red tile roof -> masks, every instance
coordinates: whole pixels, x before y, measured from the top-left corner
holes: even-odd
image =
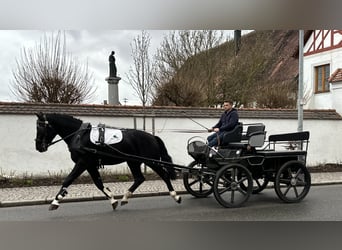
[[[342,68],[337,68],[339,69],[336,69],[334,73],[329,77],[328,81],[332,83],[339,82],[341,82],[342,80]]]
[[[29,103],[5,102],[0,102],[0,114],[14,114],[33,115],[38,112],[53,113],[60,113],[78,116],[101,116],[124,117],[144,116],[167,117],[174,117],[180,118],[184,117],[203,118],[218,118],[222,112],[222,109],[218,108],[183,107],[177,107],[163,106],[165,107],[149,106],[144,109],[140,106],[123,106],[101,105],[88,105],[82,104],[78,105],[62,104],[51,104]],[[293,109],[239,109],[238,111],[240,118],[251,119],[297,119],[297,110]],[[304,110],[304,119],[337,120],[342,120],[342,117],[334,110]]]

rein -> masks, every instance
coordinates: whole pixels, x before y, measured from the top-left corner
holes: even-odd
[[[48,147],[57,143],[72,136],[78,132],[82,130],[86,130],[84,129],[78,129],[78,130],[64,137],[52,142],[47,145]]]
[[[75,135],[77,133],[84,130],[88,130],[89,123],[82,123],[79,129],[72,133],[62,138],[52,142],[48,144],[48,147],[59,142],[68,138]]]

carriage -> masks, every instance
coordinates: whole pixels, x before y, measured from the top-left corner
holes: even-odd
[[[247,201],[251,194],[256,194],[262,192],[272,181],[277,196],[283,201],[289,203],[293,203],[301,201],[308,194],[311,184],[311,179],[310,174],[306,166],[306,160],[309,137],[309,131],[283,134],[270,135],[266,141],[265,125],[261,124],[252,124],[248,126],[245,132],[243,132],[243,125],[239,124],[233,131],[227,133],[224,137],[222,145],[216,149],[208,147],[204,140],[200,140],[196,137],[190,138],[188,142],[188,153],[195,160],[189,164],[183,175],[184,186],[189,193],[198,198],[206,197],[213,193],[217,201],[224,207],[238,207]]]
[[[224,207],[228,208],[241,206],[248,200],[251,194],[256,194],[262,192],[272,181],[277,196],[283,201],[287,203],[293,203],[301,201],[308,194],[311,184],[311,177],[306,165],[306,159],[309,140],[309,131],[283,134],[270,135],[266,141],[266,133],[264,124],[252,124],[247,127],[245,132],[243,123],[239,123],[232,131],[226,133],[221,145],[217,147],[209,147],[204,138],[196,136],[189,139],[187,143],[187,152],[194,160],[187,166],[178,165],[173,163],[151,159],[123,153],[108,145],[110,148],[124,159],[133,159],[140,160],[147,164],[157,164],[161,167],[168,168],[173,168],[182,173],[184,186],[188,193],[197,198],[204,198],[214,193],[215,199]],[[97,152],[98,154],[109,155],[103,152]],[[94,150],[90,148],[86,148],[90,152]]]
[[[143,131],[132,129],[120,129],[111,135],[115,142],[106,143],[104,131],[111,128],[101,125],[94,127],[71,116],[54,114],[43,114],[38,114],[37,126],[36,149],[40,152],[46,152],[48,147],[62,140],[66,142],[75,165],[73,169],[63,182],[62,187],[51,204],[50,211],[59,208],[59,202],[67,193],[67,187],[82,173],[87,170],[96,185],[111,201],[114,210],[118,203],[109,188],[104,186],[97,168],[101,165],[113,165],[126,161],[134,177],[134,183],[123,196],[120,205],[127,204],[128,199],[144,180],[140,166],[142,162],[148,165],[163,179],[176,202],[181,203],[181,198],[174,190],[170,180],[176,177],[175,171],[180,171],[183,175],[184,187],[190,194],[198,198],[207,197],[213,193],[217,201],[224,207],[238,207],[243,205],[249,198],[251,194],[256,194],[262,191],[272,182],[277,195],[283,202],[292,203],[301,201],[308,194],[311,184],[310,174],[306,167],[306,159],[309,140],[309,131],[270,135],[266,141],[265,125],[261,124],[250,124],[246,127],[241,122],[231,131],[226,133],[219,147],[209,147],[203,138],[193,137],[188,140],[187,152],[194,159],[188,166],[180,165],[173,163],[162,140],[158,137]],[[96,131],[96,142],[92,141],[92,132]],[[56,135],[61,136],[59,140],[53,141]]]

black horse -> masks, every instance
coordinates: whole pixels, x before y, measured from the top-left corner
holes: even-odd
[[[129,198],[132,194],[145,180],[140,167],[143,162],[147,164],[152,169],[164,180],[170,192],[170,194],[179,204],[182,198],[176,194],[171,183],[171,179],[176,179],[176,173],[171,163],[168,167],[158,165],[159,160],[166,162],[173,163],[162,140],[158,137],[143,131],[132,129],[122,129],[122,140],[118,143],[109,145],[103,144],[98,145],[90,142],[90,131],[92,126],[88,123],[84,123],[80,120],[68,115],[58,114],[47,114],[39,113],[37,122],[36,149],[40,152],[48,151],[48,147],[59,141],[52,141],[58,135],[65,141],[71,154],[71,158],[75,164],[75,166],[63,182],[60,190],[51,204],[49,210],[56,210],[59,206],[59,201],[63,199],[67,193],[67,189],[73,182],[78,177],[86,170],[90,175],[97,188],[102,191],[111,202],[113,209],[117,208],[118,202],[108,187],[104,187],[98,168],[101,165],[113,165],[124,162],[127,162],[134,179],[134,183],[132,185],[123,196],[121,201],[121,205],[127,204]],[[150,159],[153,161],[144,161],[144,159]],[[137,156],[131,158],[126,155]]]

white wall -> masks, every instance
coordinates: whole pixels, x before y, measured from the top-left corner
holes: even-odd
[[[41,153],[35,150],[35,144],[34,139],[36,135],[36,117],[33,115],[0,115],[0,136],[1,140],[0,149],[0,173],[10,175],[24,175],[22,174],[45,175],[63,173],[67,173],[73,168],[73,163],[70,158],[68,149],[65,143],[61,142],[51,146],[47,152]],[[339,143],[342,139],[342,121],[324,120],[304,120],[304,130],[309,130],[311,134],[308,155],[308,165],[315,165],[321,163],[342,163],[342,156]],[[206,137],[209,133],[187,133],[173,132],[170,130],[181,129],[191,129],[200,130],[202,128],[189,119],[183,118],[155,118],[155,135],[159,136],[164,142],[175,163],[182,165],[187,165],[193,160],[189,155],[188,157],[186,148],[188,139],[194,136]],[[279,119],[270,120],[268,119],[240,119],[244,123],[256,123],[261,122],[266,125],[267,137],[272,134],[294,132],[297,130],[297,120]],[[85,122],[90,122],[95,125],[99,123],[120,127],[133,128],[133,118],[87,117],[78,117]],[[197,119],[195,120],[207,127],[212,127],[217,121],[217,119]],[[107,170],[120,171],[125,171],[128,169],[124,163],[119,166],[106,167]],[[146,122],[146,129],[151,131],[152,127],[152,122],[150,118]],[[137,127],[142,129],[142,118],[137,119]]]
[[[336,82],[332,84],[331,83],[332,97],[332,106],[333,106],[337,113],[342,114],[342,82]]]

